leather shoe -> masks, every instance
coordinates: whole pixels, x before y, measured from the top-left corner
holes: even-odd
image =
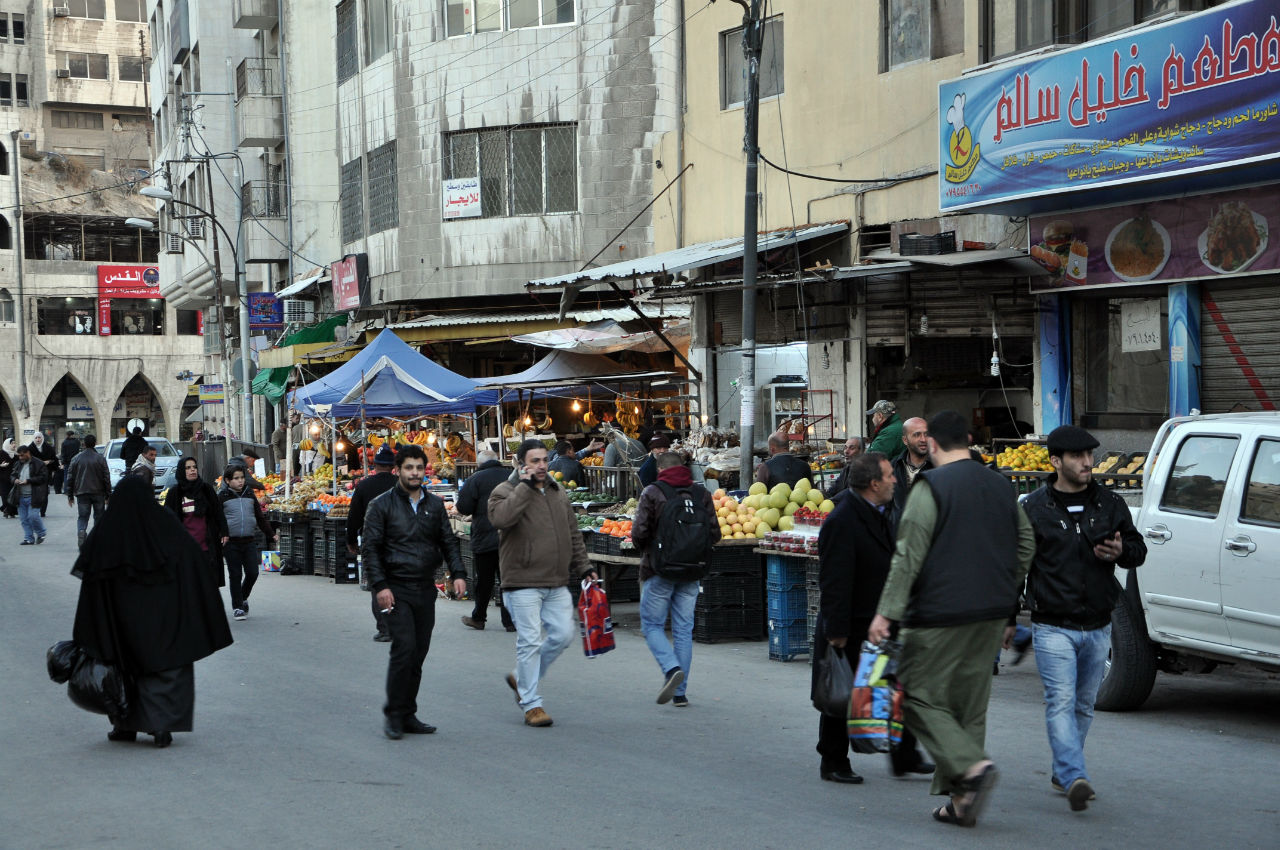
[[[860,784],[865,781],[862,777],[850,769],[828,770],[820,770],[821,780],[845,784]]]
[[[896,763],[892,764],[892,774],[896,777],[901,777],[908,774],[923,775],[931,775],[935,772],[936,768],[935,764],[919,757],[912,766],[901,766]]]
[[[373,641],[378,642],[391,642],[392,638],[388,633],[383,632],[379,632],[373,637]]]
[[[464,625],[477,630],[483,630],[485,627],[485,621],[478,621],[469,616],[462,616],[461,620]]]
[[[402,728],[405,733],[416,734],[431,734],[436,731],[436,727],[422,722],[415,716],[412,715],[402,720]]]
[[[513,624],[504,626],[506,632],[511,633],[515,633],[517,630],[516,626]]]
[[[386,717],[384,724],[384,733],[386,737],[392,740],[398,740],[402,738],[404,733],[404,728],[399,718]]]

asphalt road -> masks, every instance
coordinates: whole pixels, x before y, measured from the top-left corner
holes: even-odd
[[[927,780],[892,780],[883,757],[853,756],[865,785],[840,786],[818,780],[815,713],[808,703],[808,664],[770,662],[765,643],[696,644],[688,710],[653,704],[660,677],[638,633],[621,628],[616,652],[587,661],[576,643],[552,668],[543,691],[554,728],[526,728],[502,678],[513,664],[514,641],[491,616],[489,630],[477,633],[459,624],[470,604],[440,601],[434,643],[425,668],[420,716],[441,728],[436,735],[385,740],[380,716],[387,647],[371,641],[372,622],[364,593],[317,578],[264,574],[254,591],[251,619],[233,624],[234,646],[197,664],[196,729],[165,749],[106,741],[107,719],[78,710],[45,675],[44,650],[70,634],[79,583],[68,574],[75,552],[75,522],[64,501],[54,499],[45,546],[19,548],[19,522],[0,519],[0,618],[5,639],[0,642],[0,848],[367,847],[848,847],[1277,847],[1280,807],[1273,784],[1280,748],[1280,680],[1253,671],[1162,679],[1144,711],[1097,716],[1087,753],[1099,800],[1076,814],[1049,786],[1049,754],[1034,663],[1006,666],[994,683],[987,744],[1003,775],[984,820],[973,831],[933,823]]]

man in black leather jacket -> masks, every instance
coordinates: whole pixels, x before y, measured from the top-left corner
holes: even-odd
[[[459,513],[471,517],[471,548],[475,573],[473,592],[474,607],[471,615],[462,617],[463,625],[482,631],[486,624],[488,603],[492,597],[495,580],[500,576],[499,553],[499,533],[488,518],[488,501],[493,490],[509,476],[511,468],[502,464],[492,450],[485,449],[476,454],[479,465],[459,490],[456,506]],[[515,633],[516,628],[499,595],[499,606],[503,625],[507,632]]]
[[[1035,534],[1036,551],[1026,584],[1037,664],[1044,687],[1048,735],[1053,757],[1052,786],[1066,794],[1072,811],[1084,810],[1095,794],[1085,769],[1083,748],[1110,646],[1111,614],[1121,594],[1114,567],[1136,568],[1145,561],[1146,546],[1123,499],[1092,481],[1093,451],[1099,442],[1084,429],[1066,424],[1048,435],[1048,452],[1055,474],[1023,503]]]
[[[384,731],[389,739],[400,739],[404,733],[431,734],[436,728],[416,718],[416,699],[434,625],[436,592],[434,577],[437,569],[446,558],[459,597],[466,592],[465,572],[443,500],[422,487],[427,457],[420,446],[409,445],[396,452],[395,465],[398,481],[394,487],[371,501],[361,535],[361,552],[369,586],[386,617],[387,627],[392,637],[387,678]]]

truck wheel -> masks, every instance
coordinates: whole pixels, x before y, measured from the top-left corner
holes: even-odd
[[[1132,601],[1123,594],[1112,614],[1111,648],[1107,662],[1107,668],[1095,702],[1095,708],[1106,711],[1124,711],[1139,708],[1151,693],[1156,674],[1156,657],[1154,647],[1147,638],[1140,611],[1135,611]]]

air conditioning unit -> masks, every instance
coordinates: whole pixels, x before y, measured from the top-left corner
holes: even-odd
[[[314,322],[314,306],[312,302],[300,299],[284,299],[282,303],[284,323],[288,324],[293,323],[301,323],[305,324]]]
[[[69,69],[63,68],[58,68],[55,72],[56,78],[70,78],[70,73]]]
[[[70,11],[69,6],[54,6],[53,13],[55,17],[70,17]]]
[[[179,234],[171,233],[165,233],[165,247],[166,253],[173,254],[183,254],[183,239]]]
[[[194,239],[203,239],[205,235],[205,221],[201,218],[189,218],[185,220],[187,233]]]

